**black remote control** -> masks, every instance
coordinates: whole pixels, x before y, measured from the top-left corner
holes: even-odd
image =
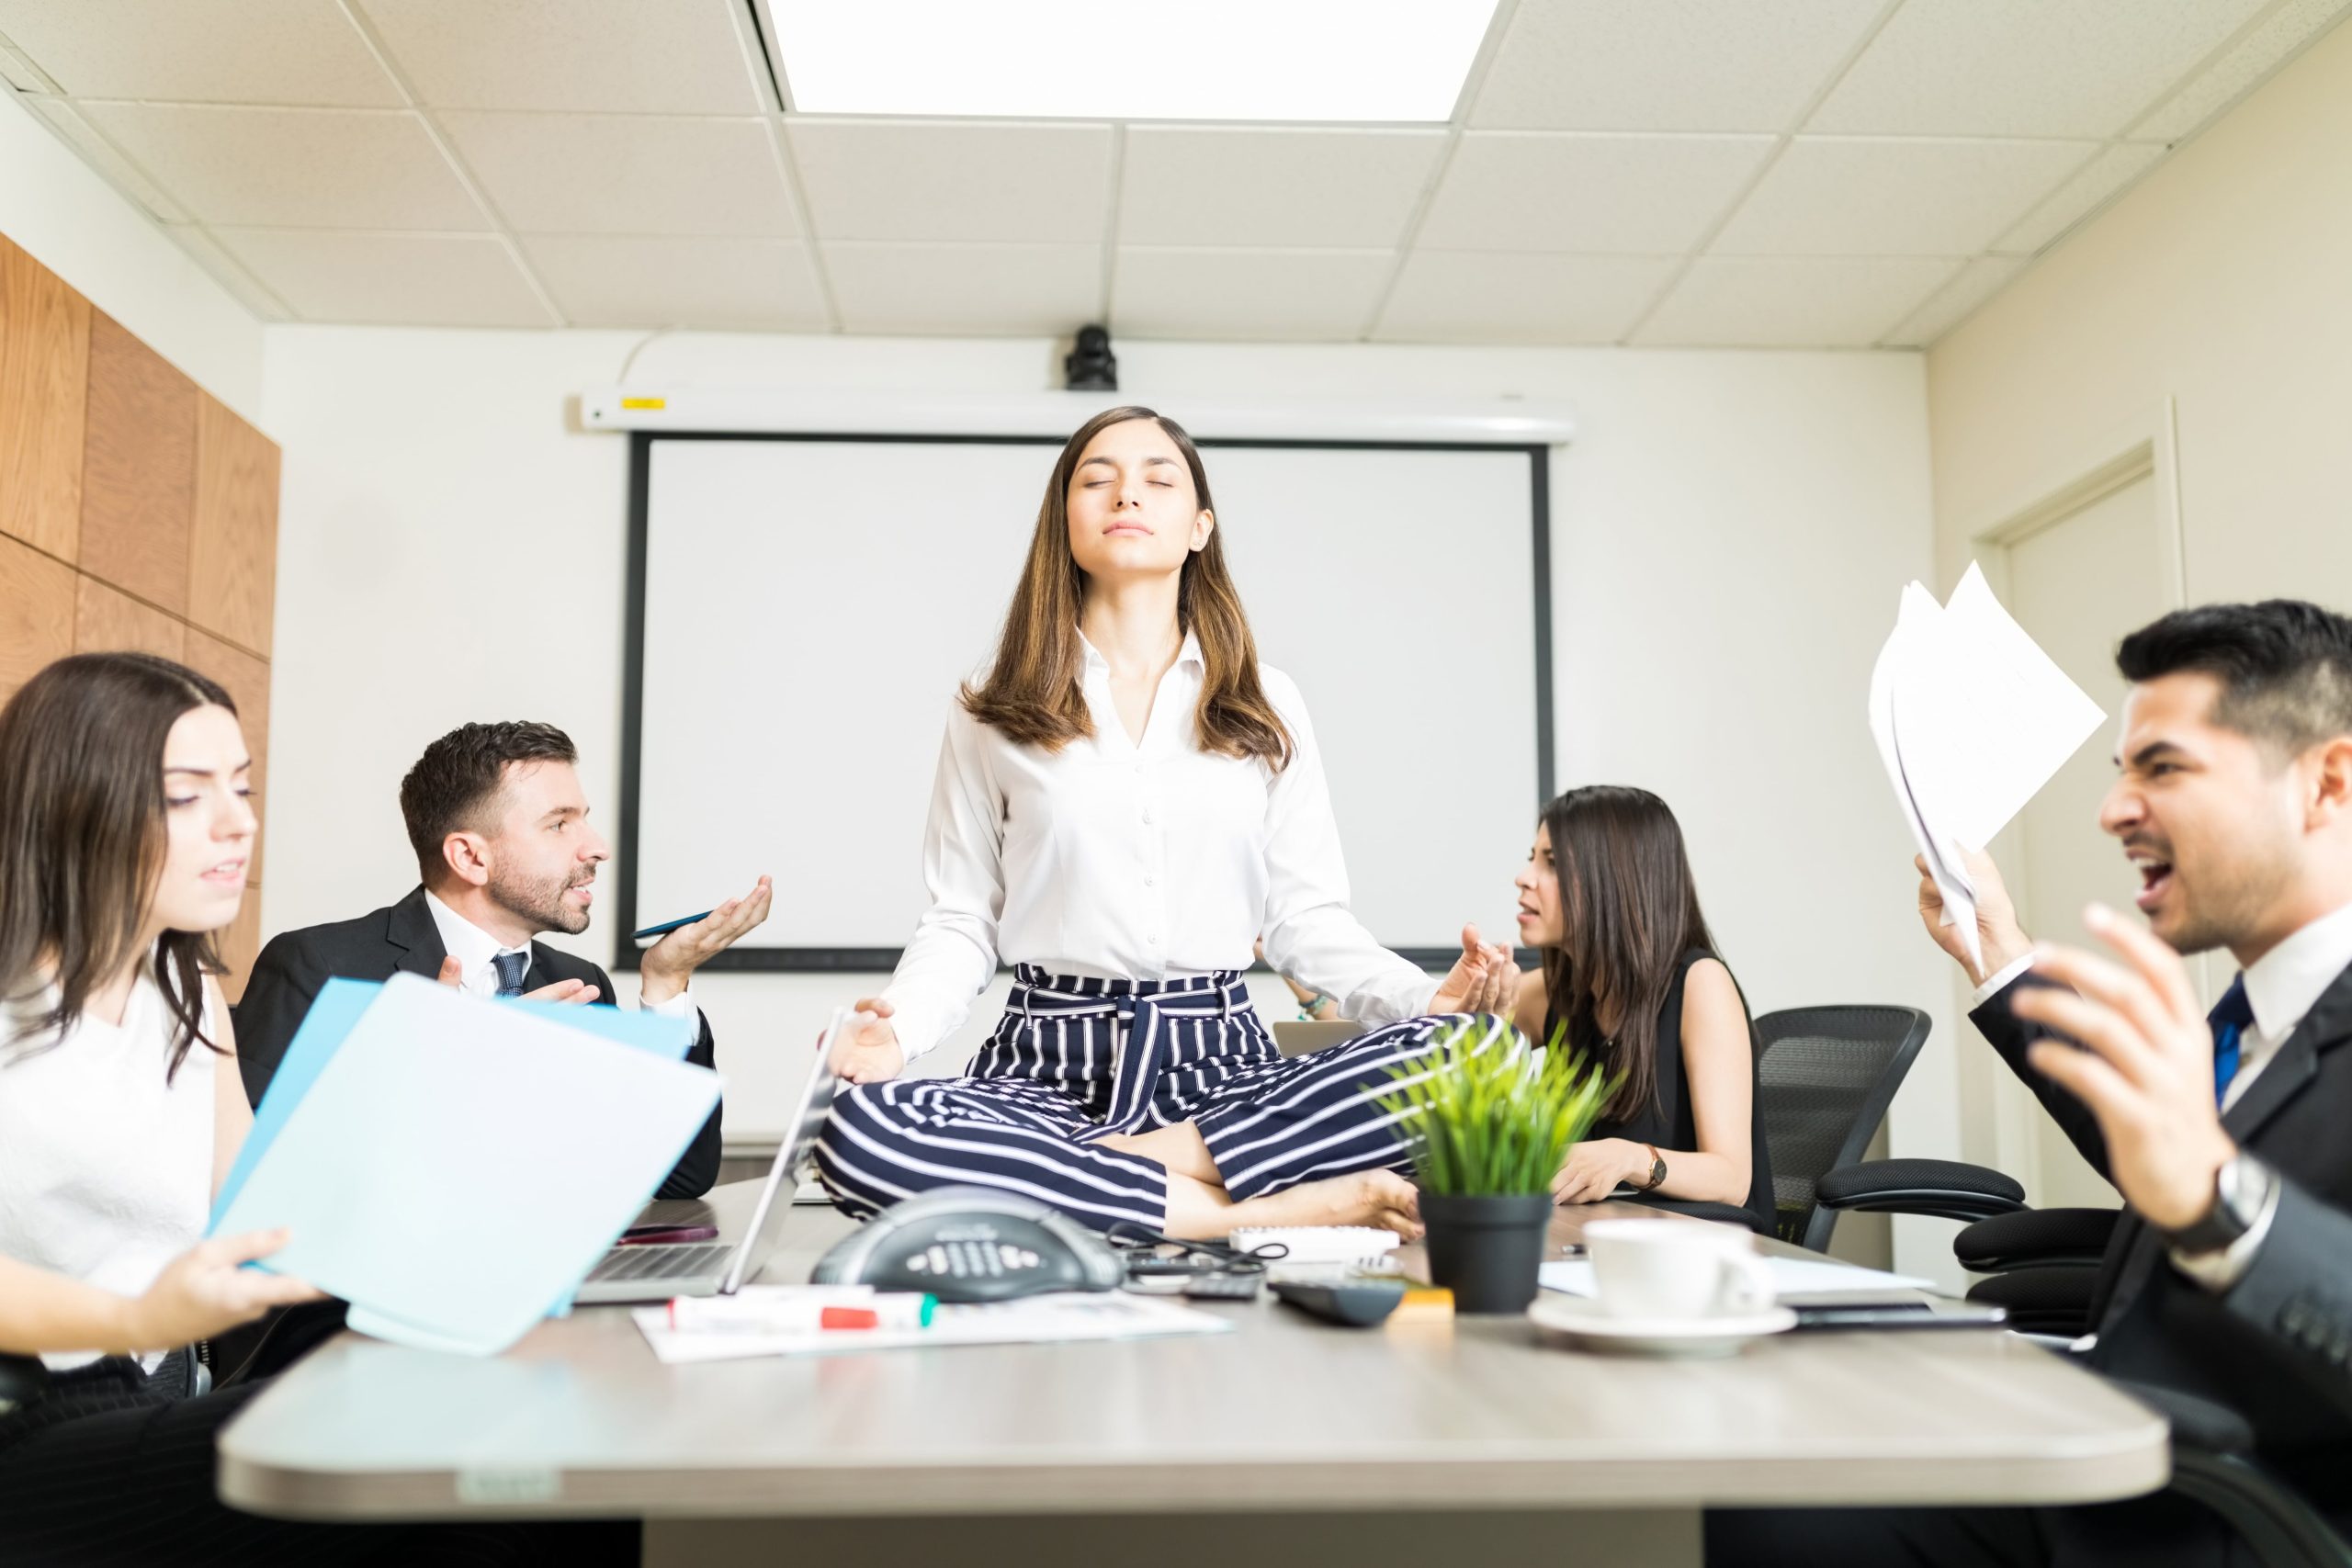
[[[1271,1287],[1281,1301],[1330,1322],[1351,1326],[1370,1326],[1381,1323],[1392,1314],[1405,1295],[1405,1281],[1399,1280],[1359,1280],[1340,1283],[1275,1280]]]

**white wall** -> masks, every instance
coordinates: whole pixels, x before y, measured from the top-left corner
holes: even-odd
[[[155,223],[58,139],[9,91],[0,85],[0,231],[240,415],[267,430],[262,416],[262,325]]]
[[[1903,581],[1928,570],[1930,536],[1924,394],[1917,355],[1195,345],[1121,344],[1122,379],[1129,392],[1555,397],[1574,400],[1582,434],[1553,465],[1560,780],[1634,782],[1660,791],[1682,816],[1716,931],[1756,1010],[1836,999],[1905,1001],[1938,1010],[1938,1036],[1895,1116],[1896,1147],[1926,1155],[1957,1147],[1949,1091],[1950,997],[1939,964],[1911,918],[1908,851],[1864,730],[1866,675]],[[414,881],[393,801],[397,778],[428,739],[469,717],[528,715],[562,724],[581,745],[590,796],[609,812],[616,797],[627,442],[571,428],[570,394],[616,378],[633,335],[279,327],[267,329],[266,412],[285,446],[266,931],[347,916],[396,897]],[[872,388],[1035,389],[1051,384],[1051,344],[678,335],[644,347],[630,379]],[[855,978],[711,975],[696,984],[720,1036],[735,1131],[771,1131],[789,1086],[775,1043],[810,1033]],[[914,857],[922,825],[912,820],[876,856]],[[608,957],[612,932],[599,925],[581,950]],[[1420,728],[1432,747],[1448,739],[1441,712]],[[1367,620],[1396,634],[1389,607],[1367,607]],[[1399,743],[1410,743],[1416,716],[1398,715]],[[759,722],[757,692],[745,692],[745,722]],[[758,780],[744,781],[745,809],[758,809]]]

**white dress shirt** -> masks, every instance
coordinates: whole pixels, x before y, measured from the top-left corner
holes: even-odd
[[[1127,736],[1112,698],[1109,663],[1087,642],[1081,684],[1095,731],[1054,751],[1012,742],[956,705],[950,711],[924,841],[923,868],[931,903],[886,990],[899,1043],[909,1060],[933,1048],[961,1023],[1001,959],[1065,976],[1156,980],[1249,968],[1258,936],[1272,967],[1340,999],[1344,1016],[1378,1023],[1426,1011],[1436,983],[1418,967],[1380,946],[1350,912],[1347,878],[1318,749],[1298,688],[1283,673],[1261,665],[1261,679],[1294,744],[1292,762],[1277,774],[1265,762],[1204,752],[1194,716],[1205,669],[1196,638],[1187,634],[1175,664],[1161,677],[1140,743]]]
[[[2220,1101],[2224,1113],[2240,1100],[2328,988],[2352,964],[2352,905],[2347,905],[2297,930],[2242,973],[2254,1021],[2240,1035],[2238,1066]],[[2223,1252],[2205,1254],[2172,1253],[2176,1266],[2211,1289],[2225,1290],[2242,1275],[2266,1235],[2277,1202],[2274,1197],[2250,1230]],[[1972,1009],[2013,982],[2033,962],[2030,957],[2013,962],[1978,988]]]
[[[458,913],[428,890],[424,897],[447,953],[458,959],[461,966],[459,987],[469,995],[495,997],[500,986],[493,957],[511,953],[521,953],[526,960],[523,984],[526,989],[534,988],[529,978],[530,943],[510,948]],[[684,1020],[694,1019],[694,1002],[684,988],[678,995],[660,1003],[640,1003],[640,1008],[655,1015]]]

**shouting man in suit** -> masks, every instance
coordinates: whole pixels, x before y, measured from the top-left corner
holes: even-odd
[[[1978,983],[1973,1021],[2128,1204],[2099,1274],[2087,1364],[2217,1432],[2249,1432],[2255,1455],[2346,1533],[2352,1534],[2352,621],[2305,603],[2278,601],[2177,611],[2122,640],[2117,662],[2132,686],[2101,823],[2139,873],[2146,930],[2098,905],[2086,920],[2115,957],[2033,946],[1988,858],[1971,854],[1984,965],[1973,966],[1931,882],[1923,878],[1919,908],[1929,933]],[[1714,1513],[1707,1520],[1712,1564],[2219,1564],[2254,1560],[2213,1514],[2173,1494],[2090,1507]],[[2180,954],[2226,949],[2241,971],[2210,1015],[2200,1010]]]
[[[312,1000],[330,976],[381,981],[401,971],[422,975],[477,994],[611,1005],[616,992],[602,967],[535,941],[542,931],[577,934],[588,928],[597,868],[611,852],[593,828],[576,771],[577,750],[561,731],[544,723],[466,724],[432,743],[401,784],[401,808],[423,884],[397,903],[359,918],[282,933],[259,954],[234,1018],[247,1097],[257,1105]],[[714,1034],[687,993],[695,970],[766,919],[772,895],[764,875],[749,894],[665,936],[639,957],[641,1004],[645,1010],[695,1023],[698,1035],[686,1059],[714,1066]],[[656,1195],[665,1199],[700,1196],[715,1183],[720,1157],[720,1113],[715,1111]]]

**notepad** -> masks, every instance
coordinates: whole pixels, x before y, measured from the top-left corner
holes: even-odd
[[[1093,1341],[1230,1332],[1231,1319],[1162,1299],[1115,1292],[1054,1292],[1000,1303],[940,1305],[931,1326],[907,1329],[808,1330],[774,1334],[678,1330],[664,1305],[636,1309],[631,1316],[660,1360],[667,1364],[773,1356],[829,1355],[876,1350],[1002,1344]]]
[[[2103,713],[2001,606],[1974,562],[1942,606],[1917,581],[1903,590],[1896,623],[1873,667],[1868,708],[1872,733],[1900,809],[1945,904],[1945,923],[1958,925],[1973,961],[1983,964],[1975,920],[1975,890],[1967,874],[1960,847],[1981,849],[2016,816],[2104,720]]]
[[[350,1303],[352,1327],[405,1344],[481,1356],[503,1349],[571,1291],[672,1168],[720,1098],[717,1074],[674,1059],[675,1021],[659,1020],[628,1043],[611,1009],[564,1010],[496,1002],[404,974],[376,988],[338,981],[324,988],[276,1077],[209,1228],[214,1235],[289,1226],[293,1239],[263,1266],[303,1279]]]

